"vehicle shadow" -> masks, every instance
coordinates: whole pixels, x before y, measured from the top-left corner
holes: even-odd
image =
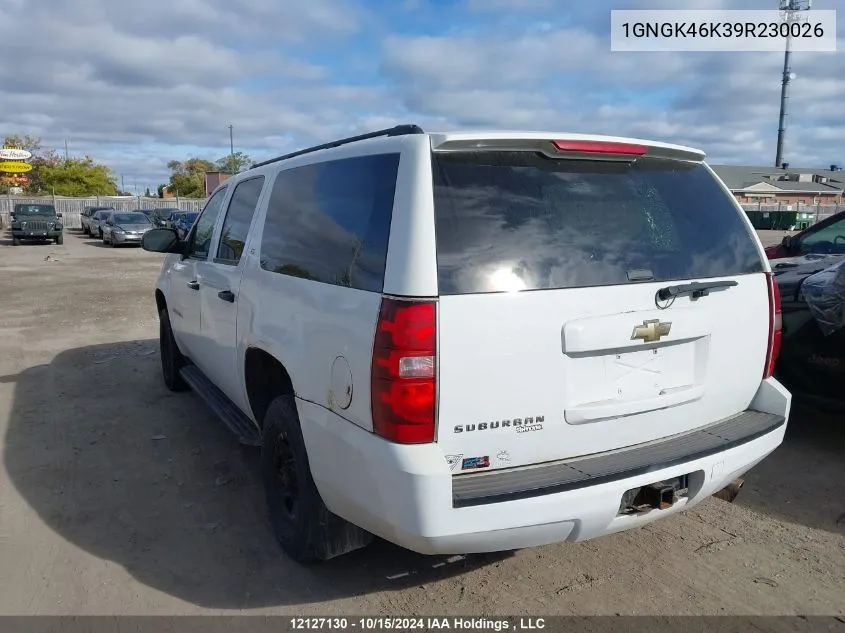
[[[79,347],[61,353],[51,362],[0,378],[0,383],[14,383],[14,399],[4,446],[4,463],[14,487],[44,522],[66,540],[94,555],[118,563],[140,582],[187,602],[209,608],[253,608],[314,603],[422,585],[502,561],[513,553],[452,557],[426,557],[378,540],[366,549],[307,568],[288,559],[277,546],[267,522],[256,449],[242,448],[193,393],[175,394],[166,390],[160,379],[157,339]]]
[[[111,248],[110,244],[103,242],[101,238],[94,238],[85,236],[83,239],[83,245],[94,247],[107,248]]]
[[[22,247],[49,246],[55,247],[58,245],[52,240],[26,240],[19,245]],[[14,246],[13,239],[10,231],[0,238],[0,245]]]
[[[785,440],[779,448],[745,476],[745,483],[735,503],[785,521],[831,532],[845,534],[845,423],[842,416],[817,410],[808,406],[793,403]]]

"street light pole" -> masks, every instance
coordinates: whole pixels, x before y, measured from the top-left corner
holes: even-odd
[[[230,134],[230,170],[234,175],[235,171],[235,161],[233,139],[233,124],[228,126]]]
[[[782,79],[778,133],[775,166],[782,167],[784,144],[788,113],[788,105],[790,85],[795,76],[792,72],[791,65],[792,44],[791,29],[790,29],[786,41]],[[800,11],[808,11],[812,5],[812,0],[780,0],[780,10],[787,13],[786,18],[787,24],[791,24],[796,18],[796,13]]]

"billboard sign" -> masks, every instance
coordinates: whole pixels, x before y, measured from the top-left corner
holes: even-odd
[[[10,161],[11,162],[0,162],[0,172],[20,174],[28,172],[33,169],[32,165],[26,163]]]
[[[32,153],[24,149],[3,147],[5,148],[0,148],[0,159],[5,160],[10,160],[19,161],[28,159],[32,157]]]

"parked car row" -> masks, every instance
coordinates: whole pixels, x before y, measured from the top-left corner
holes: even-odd
[[[186,236],[198,214],[177,209],[147,209],[128,211],[119,211],[109,207],[88,207],[81,214],[82,233],[101,240],[106,244],[113,246],[128,244],[139,244],[144,234],[153,228],[170,228],[175,230],[182,240]]]

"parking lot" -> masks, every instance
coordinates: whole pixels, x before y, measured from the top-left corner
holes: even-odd
[[[0,491],[0,614],[200,614],[236,611],[302,614],[794,614],[845,615],[845,425],[840,418],[795,407],[785,445],[750,473],[734,505],[713,498],[686,512],[637,530],[582,544],[565,543],[517,552],[461,557],[423,557],[379,541],[369,548],[315,567],[301,567],[282,555],[268,527],[255,450],[242,448],[195,396],[169,393],[160,380],[157,319],[152,293],[162,257],[136,248],[113,249],[69,231],[64,243],[13,247],[5,232],[0,242],[0,432],[2,443]],[[780,240],[779,233],[762,237],[769,243]]]

